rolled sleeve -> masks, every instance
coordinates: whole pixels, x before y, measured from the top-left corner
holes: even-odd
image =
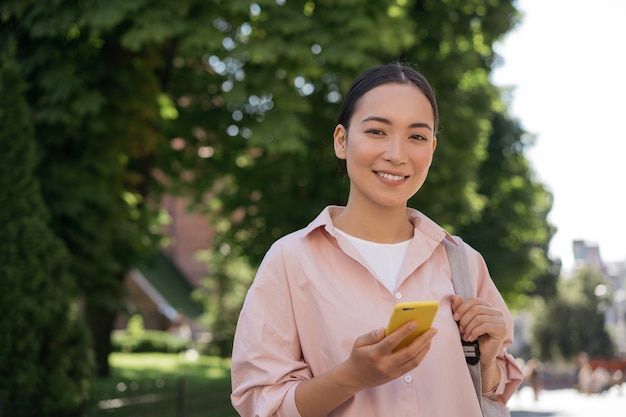
[[[282,404],[281,408],[278,413],[278,417],[301,417],[297,408],[295,400],[295,393],[297,386],[298,388],[299,383],[293,383],[287,391]]]
[[[504,404],[509,400],[516,391],[523,379],[523,373],[511,354],[504,352],[503,355],[497,358],[497,364],[500,370],[500,382],[495,391],[484,395],[492,400]]]

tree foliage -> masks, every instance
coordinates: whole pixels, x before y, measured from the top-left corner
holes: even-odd
[[[554,359],[560,359],[571,360],[577,353],[584,352],[593,357],[612,357],[614,350],[614,346],[604,324],[605,318],[605,312],[603,306],[610,302],[608,296],[600,297],[596,295],[596,287],[601,284],[606,284],[605,279],[599,271],[591,268],[583,268],[576,271],[574,275],[570,278],[559,281],[557,298],[542,303],[540,308],[535,309],[534,319],[535,323],[532,331],[535,342],[534,346],[537,356],[547,360]]]
[[[493,114],[491,124],[493,128],[487,148],[487,155],[478,172],[478,192],[485,200],[485,206],[478,216],[460,227],[459,231],[484,257],[501,292],[510,303],[517,304],[523,303],[523,296],[536,295],[551,298],[555,295],[557,279],[561,268],[547,257],[548,244],[555,231],[553,226],[547,222],[547,217],[552,205],[552,196],[541,183],[536,180],[527,160],[524,155],[524,151],[532,142],[516,120],[497,110]]]
[[[55,236],[49,225],[50,216],[45,208],[35,170],[36,163],[35,144],[29,111],[23,94],[26,89],[14,59],[15,43],[7,43],[0,53],[0,149],[0,235],[0,313],[3,318],[0,323],[0,367],[2,374],[0,381],[0,414],[5,411],[14,416],[31,415],[45,416],[78,415],[88,399],[90,378],[92,366],[86,329],[78,319],[74,299],[77,295],[74,283],[68,272],[68,253],[62,241]]]
[[[251,267],[244,257],[232,253],[240,248],[233,248],[226,244],[223,244],[215,250],[200,251],[199,257],[207,263],[210,271],[212,271],[212,279],[206,279],[202,288],[194,293],[198,300],[204,304],[205,312],[201,320],[206,327],[212,329],[212,339],[206,353],[213,355],[230,356],[237,318],[241,309],[241,304],[253,277],[255,268]]]
[[[489,250],[488,260],[496,278],[509,295],[519,288],[529,289],[547,269],[545,251],[551,235],[545,219],[550,202],[541,186],[527,178],[532,175],[521,152],[514,155],[519,161],[505,170],[482,171],[488,156],[510,158],[499,136],[517,135],[519,126],[499,122],[493,112],[502,111],[499,92],[488,79],[497,58],[491,46],[516,24],[518,16],[511,0],[413,0],[327,0],[300,2],[265,0],[253,2],[238,0],[116,0],[79,3],[67,0],[7,1],[0,6],[3,28],[0,41],[10,32],[19,40],[18,60],[28,84],[27,94],[42,160],[38,172],[55,231],[72,253],[71,270],[85,296],[89,321],[96,343],[100,375],[108,371],[109,334],[121,296],[121,282],[126,272],[147,252],[158,246],[158,202],[162,191],[195,197],[197,208],[210,215],[216,228],[214,267],[209,276],[212,299],[220,300],[234,293],[228,269],[243,262],[254,268],[275,238],[305,225],[326,205],[345,203],[348,182],[333,155],[331,138],[339,103],[352,80],[366,67],[395,60],[417,65],[436,88],[441,114],[439,144],[428,181],[411,204],[453,232],[488,218],[492,190],[505,187],[511,171],[528,193],[510,194],[508,204],[531,205],[523,217],[508,210],[497,220],[506,240],[469,232],[472,244]],[[233,326],[235,307],[224,317],[213,316],[213,326]],[[502,248],[517,259],[514,271],[507,268],[506,257],[497,256]]]
[[[121,284],[125,274],[147,250],[155,246],[152,224],[155,218],[150,202],[151,171],[155,145],[162,139],[159,129],[160,118],[157,98],[160,90],[155,69],[161,60],[150,47],[136,54],[120,46],[117,31],[111,31],[107,24],[116,21],[116,13],[105,12],[94,6],[67,1],[27,2],[4,3],[4,33],[12,33],[18,40],[17,58],[28,82],[27,97],[33,111],[32,120],[42,163],[37,165],[44,198],[52,216],[52,228],[68,248],[71,257],[69,268],[85,300],[87,321],[92,330],[99,374],[107,375],[111,332],[115,315],[121,308],[122,288]]]

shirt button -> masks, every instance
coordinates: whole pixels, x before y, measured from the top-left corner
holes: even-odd
[[[411,383],[413,379],[411,375],[406,375],[404,378],[405,383]]]
[[[400,292],[396,292],[398,293],[395,293],[395,297],[398,301],[399,300],[402,298],[402,294]]]

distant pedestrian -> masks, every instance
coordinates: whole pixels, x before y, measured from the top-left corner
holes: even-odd
[[[532,358],[527,361],[525,368],[524,378],[527,385],[532,388],[535,402],[539,400],[539,396],[543,387],[543,365],[538,359]]]
[[[580,391],[586,394],[592,393],[593,380],[592,376],[593,370],[589,363],[585,363],[580,369],[577,376],[578,387]]]
[[[597,393],[602,393],[610,388],[612,379],[612,375],[609,370],[602,366],[598,366],[592,373],[592,392]]]

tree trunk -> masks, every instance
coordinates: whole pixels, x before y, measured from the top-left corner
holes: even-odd
[[[112,350],[111,335],[113,328],[116,312],[106,309],[98,309],[87,306],[86,311],[86,321],[91,333],[93,346],[95,355],[97,377],[104,378],[109,376],[109,363],[108,359]]]

